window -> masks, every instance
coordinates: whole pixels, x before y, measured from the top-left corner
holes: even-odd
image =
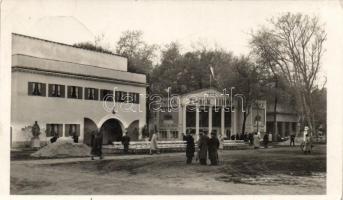
[[[82,99],[82,87],[72,86],[68,86],[68,98],[81,99]]]
[[[130,93],[132,92],[128,93],[128,102],[131,103],[135,104],[139,104],[139,94],[137,93]]]
[[[90,100],[98,100],[99,93],[98,95],[98,89],[92,88],[85,88],[85,99]]]
[[[28,85],[28,95],[33,96],[46,96],[46,84],[42,83],[34,82],[29,82]]]
[[[121,91],[115,91],[115,101],[118,102],[127,102],[127,98],[128,98],[127,96],[127,92]]]
[[[53,84],[49,84],[49,97],[59,97],[64,98],[65,96],[65,86],[63,85]]]
[[[113,101],[113,91],[111,90],[106,90],[102,89],[101,92],[101,100],[106,101]]]
[[[167,131],[165,130],[160,130],[160,138],[163,139],[167,139]]]
[[[172,138],[177,139],[178,137],[178,131],[171,131],[171,134]]]
[[[65,135],[66,137],[71,136],[80,136],[80,124],[65,124]]]
[[[46,127],[46,136],[48,137],[52,137],[56,135],[58,135],[60,137],[64,136],[63,135],[63,129],[62,124],[47,124]]]

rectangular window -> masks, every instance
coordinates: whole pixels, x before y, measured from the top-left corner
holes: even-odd
[[[67,93],[68,91],[68,98],[81,99],[82,99],[82,87],[74,86],[68,86],[67,91],[68,89]]]
[[[121,91],[115,91],[115,101],[118,102],[126,102],[128,101],[127,92]]]
[[[98,100],[99,98],[99,90],[94,88],[85,88],[85,99],[90,100]]]
[[[139,95],[140,97],[139,93],[137,93],[129,92],[128,95],[128,102],[127,100],[128,103],[139,104]]]
[[[33,96],[46,96],[46,84],[44,83],[33,82],[29,82],[28,85],[28,95]]]
[[[168,135],[167,137],[167,131],[165,130],[160,130],[160,138],[163,139],[167,139]]]
[[[101,95],[100,97],[102,101],[113,101],[113,92],[112,90],[108,90],[102,89],[101,91]]]
[[[171,131],[171,135],[173,139],[177,139],[178,137],[178,131]]]
[[[53,84],[49,84],[49,97],[57,97],[64,98],[65,96],[65,86],[63,85]]]
[[[47,124],[46,127],[46,136],[48,137],[52,137],[56,135],[58,135],[60,137],[64,136],[63,135],[63,125],[61,124]]]
[[[66,137],[71,136],[80,136],[80,124],[65,124],[65,135]]]

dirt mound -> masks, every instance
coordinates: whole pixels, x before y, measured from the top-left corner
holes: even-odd
[[[56,142],[48,145],[31,154],[32,157],[43,157],[47,158],[64,157],[80,157],[89,156],[90,154],[90,147],[84,144],[79,143],[75,143],[68,141],[58,141]]]

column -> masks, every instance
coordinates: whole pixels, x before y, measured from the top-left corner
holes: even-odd
[[[155,130],[155,125],[153,128],[155,133],[155,131],[158,131],[159,131],[160,127],[160,114],[161,110],[158,110],[156,113],[156,119],[157,117],[156,123],[157,121],[156,125],[156,129],[158,130]]]
[[[237,125],[237,118],[236,109],[235,109],[231,111],[231,135],[235,135],[236,137],[237,131],[236,129]]]
[[[199,114],[200,110],[199,112],[199,107],[200,106],[196,105],[196,141],[198,141],[199,137]]]
[[[301,124],[298,122],[297,121],[296,130],[296,136],[299,136],[300,134],[300,128]]]
[[[182,108],[181,104],[179,104],[178,111],[178,124],[179,138],[182,139],[183,135],[182,136],[183,130],[183,106]]]
[[[225,135],[225,111],[224,107],[221,107],[221,134],[223,138]]]
[[[182,111],[182,117],[183,115],[182,120],[182,130],[185,135],[186,133],[186,105],[184,105]]]
[[[292,133],[293,135],[292,124],[294,122],[289,122],[288,124],[288,128],[289,132],[288,135],[289,133],[289,137]]]
[[[208,131],[209,135],[207,136],[211,137],[212,127],[212,106],[209,106],[209,115],[207,116],[209,116]]]
[[[285,137],[285,122],[281,122],[281,134],[282,136],[280,137]]]

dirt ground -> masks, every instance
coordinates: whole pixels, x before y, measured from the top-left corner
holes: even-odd
[[[117,154],[117,158],[91,161],[87,159],[64,162],[60,160],[59,162],[39,160],[32,161],[28,160],[16,161],[11,161],[11,194],[49,194],[100,195],[121,195],[125,194],[138,195],[144,195],[169,194],[173,195],[202,194],[252,195],[259,194],[285,194],[289,195],[300,194],[326,194],[326,145],[314,146],[314,152],[310,155],[305,155],[301,153],[299,148],[282,147],[276,148],[253,150],[227,150],[220,153],[221,161],[220,166],[201,166],[197,163],[186,165],[184,153],[173,153],[148,156],[137,155],[127,156],[122,159]]]

